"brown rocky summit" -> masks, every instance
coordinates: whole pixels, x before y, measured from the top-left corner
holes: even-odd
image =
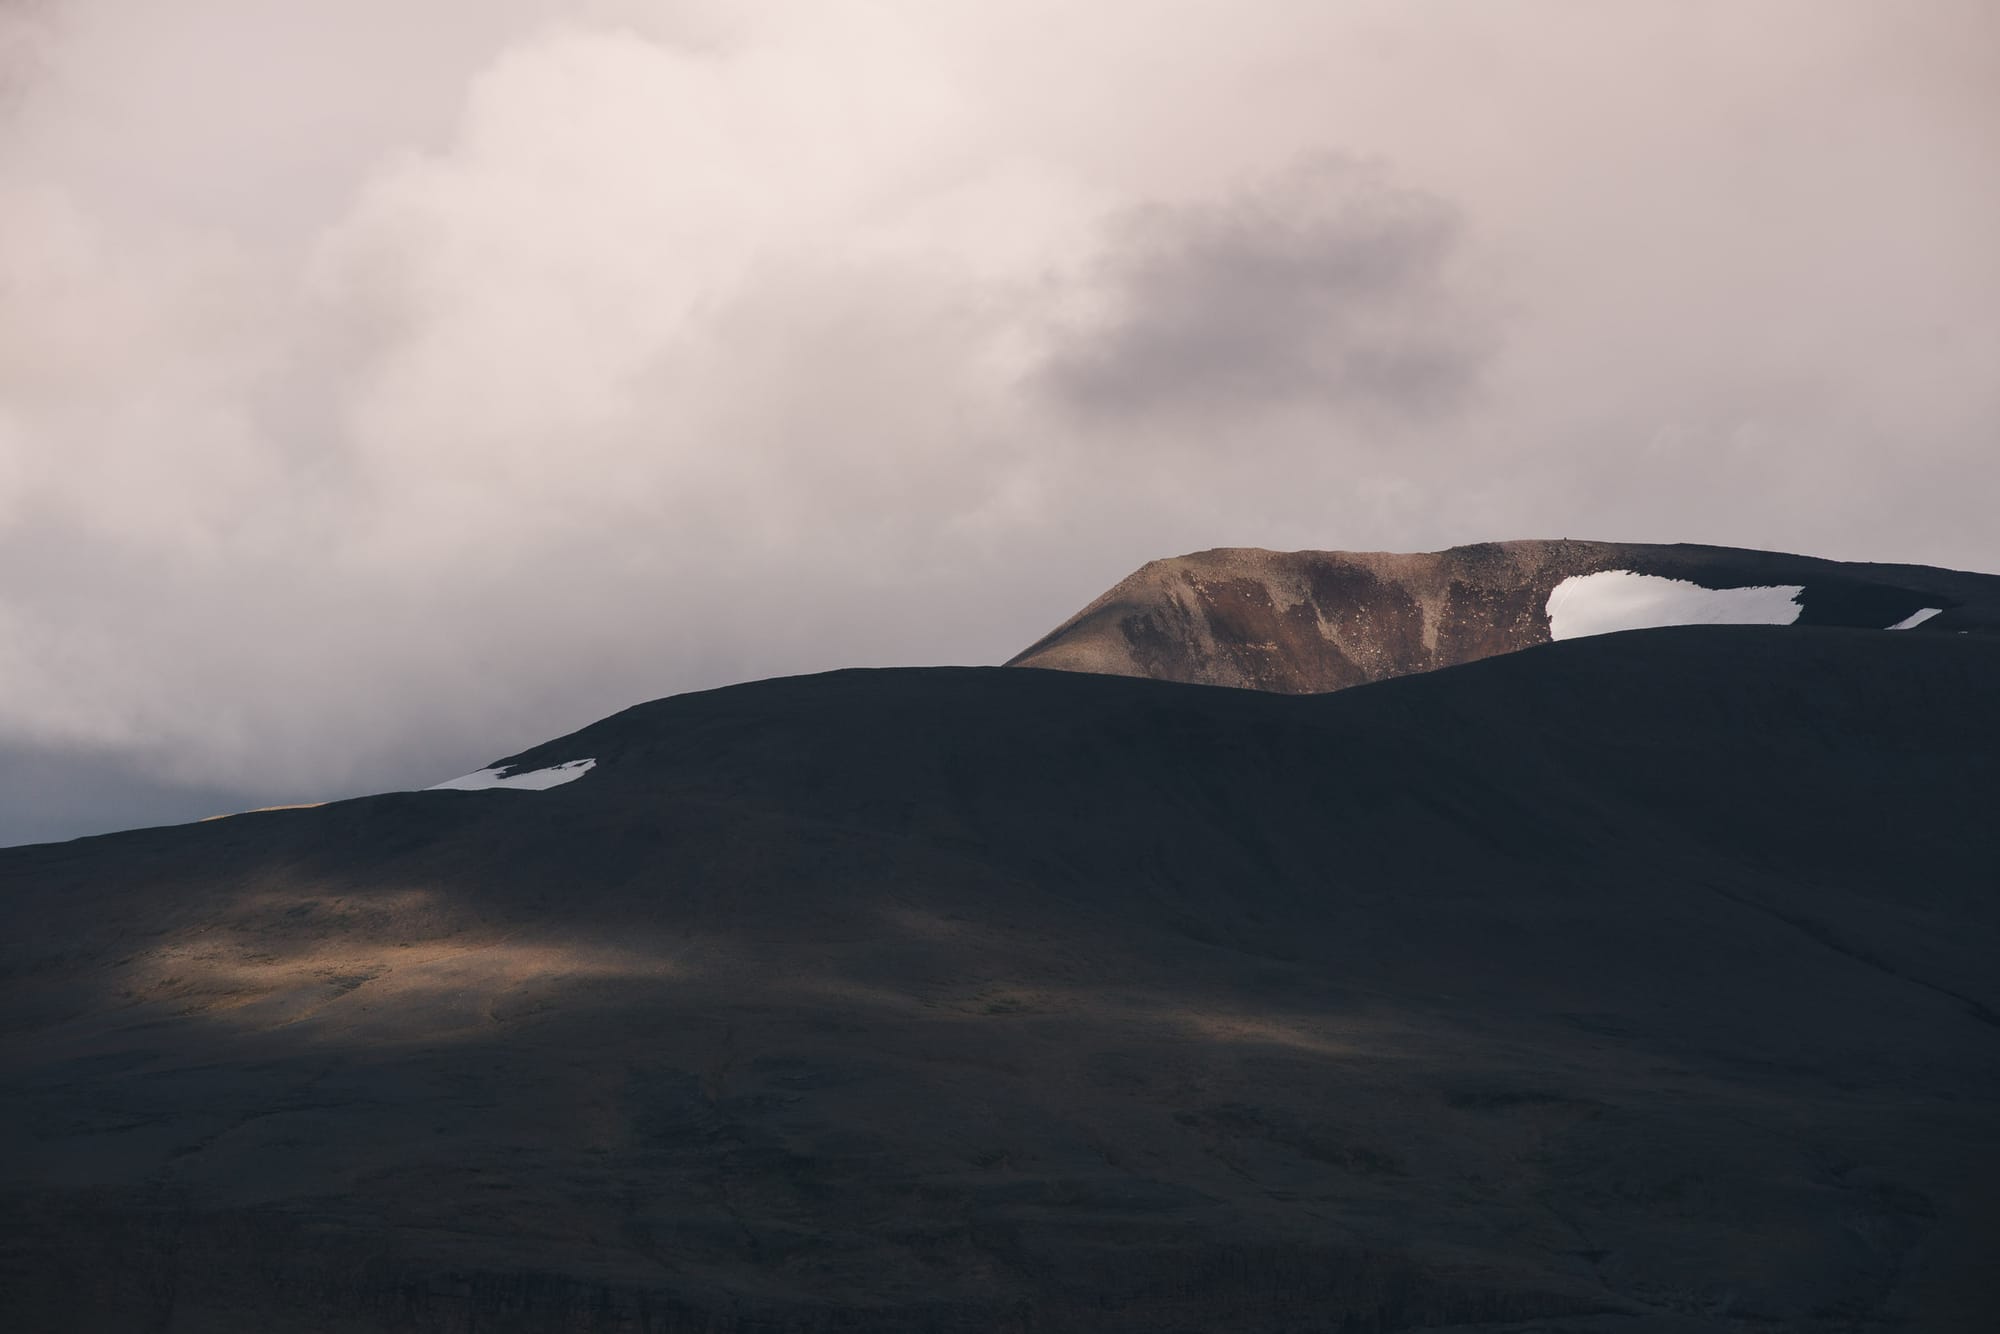
[[[1559,539],[1479,543],[1431,553],[1303,551],[1221,548],[1148,563],[1006,664],[1257,689],[1288,694],[1317,693],[1468,662],[1551,642],[1549,597],[1567,579],[1613,571],[1677,580],[1716,590],[1791,585],[1801,587],[1796,624],[1885,629],[1934,608],[1916,629],[1929,633],[2000,631],[2000,577],[1921,566],[1840,562],[1776,552],[1683,544],[1655,545]]]

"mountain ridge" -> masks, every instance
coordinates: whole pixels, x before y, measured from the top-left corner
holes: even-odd
[[[2000,631],[2000,577],[1925,566],[1833,561],[1784,553],[1688,544],[1658,545],[1562,539],[1478,543],[1427,553],[1218,548],[1146,563],[1007,663],[1294,693],[1315,693],[1457,664],[1550,642],[1549,599],[1563,581],[1615,571],[1721,589],[1775,585],[1800,586],[1798,623],[1885,629],[1926,610],[1937,612],[1915,628],[1930,633]]]

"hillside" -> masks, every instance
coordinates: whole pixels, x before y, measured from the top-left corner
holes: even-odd
[[[1299,697],[1052,671],[911,668],[775,680],[647,703],[493,766],[507,774],[560,774],[519,788],[396,794],[0,853],[0,1325],[28,1330],[969,1330],[1969,1331],[1989,1328],[2000,1220],[2000,870],[2000,639],[1822,628],[1696,627],[1578,639],[1352,691]]]

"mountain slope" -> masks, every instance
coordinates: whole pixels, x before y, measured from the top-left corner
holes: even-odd
[[[1925,633],[2000,630],[2000,577],[1916,566],[1854,564],[1742,549],[1559,540],[1488,543],[1418,554],[1220,549],[1148,563],[1008,664],[1290,692],[1315,693],[1468,662],[1566,637],[1549,613],[1569,596],[1577,632],[1703,621],[1792,620],[1801,625],[1889,628],[1912,618]],[[1782,616],[1700,606],[1702,590],[1735,590],[1782,585]],[[1630,605],[1633,594],[1589,579],[1615,571],[1670,598],[1664,606]],[[1576,614],[1591,594],[1609,603],[1595,619]],[[1675,606],[1669,580],[1696,599]]]
[[[1336,695],[1299,698],[1055,672],[915,669],[785,679],[645,704],[507,761],[511,773],[594,759],[576,780],[545,790],[415,792],[0,853],[1,1309],[11,1327],[106,1329],[1168,1329],[1979,1330],[1990,1313],[1998,1053],[2000,641],[1821,629],[1689,628],[1584,639]]]

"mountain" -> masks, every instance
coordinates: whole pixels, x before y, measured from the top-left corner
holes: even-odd
[[[1336,694],[1291,696],[1054,671],[916,668],[781,679],[644,704],[482,771],[517,785],[393,794],[0,853],[0,1328],[96,1331],[1387,1331],[1969,1331],[1990,1329],[2000,1214],[2000,637],[1707,625],[1582,638]]]
[[[1584,633],[1706,622],[1920,629],[1929,633],[2000,630],[2000,577],[1917,566],[1846,563],[1754,550],[1564,540],[1478,544],[1419,554],[1219,549],[1147,563],[1008,664],[1310,694],[1455,665]]]

